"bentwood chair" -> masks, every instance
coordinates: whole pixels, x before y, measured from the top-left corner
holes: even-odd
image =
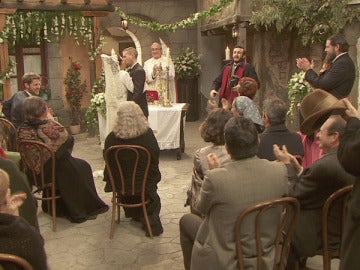
[[[5,268],[3,269],[7,269],[6,266],[7,265],[9,264],[14,265],[21,267],[21,269],[26,270],[33,270],[33,268],[28,261],[23,258],[20,257],[15,255],[3,253],[0,253],[0,269],[2,265]]]
[[[16,152],[17,150],[16,140],[17,136],[17,131],[15,126],[8,120],[4,118],[0,118],[0,123],[3,127],[3,139],[5,143],[6,146],[6,150],[9,151]]]
[[[251,258],[255,260],[257,265],[256,269],[260,270],[264,269],[264,262],[263,257],[267,255],[266,253],[273,247],[274,253],[274,262],[273,269],[280,270],[284,270],[289,252],[291,239],[294,231],[300,209],[300,205],[297,198],[287,197],[276,199],[262,202],[246,209],[237,219],[235,235],[236,235],[236,243],[238,264],[240,269],[241,270],[245,269],[244,260],[249,259],[244,257],[244,252],[245,248],[249,253],[249,245],[255,245],[256,258]],[[269,226],[273,226],[273,234],[269,234]],[[249,229],[249,226],[253,226],[253,230]],[[254,232],[246,236],[245,235],[250,232]]]
[[[323,266],[323,270],[331,270],[331,258],[340,258],[340,253],[341,247],[335,250],[331,249],[329,238],[329,234],[331,230],[329,219],[335,220],[337,226],[339,239],[339,244],[341,244],[342,233],[344,228],[346,217],[348,203],[353,187],[354,186],[350,185],[342,188],[333,193],[326,201],[323,207],[322,216],[322,244]]]
[[[116,211],[117,209],[117,223],[120,223],[120,207],[131,208],[142,207],[142,209],[148,231],[151,238],[153,237],[152,229],[151,228],[147,211],[147,206],[150,202],[150,199],[146,195],[146,186],[150,164],[151,156],[148,150],[142,146],[132,145],[118,145],[108,148],[105,152],[104,157],[105,159],[107,172],[110,179],[113,193],[112,200],[112,215],[110,233],[110,239],[112,239],[114,234],[114,227]],[[130,203],[131,200],[127,200],[124,198],[132,198],[130,197],[139,199]]]
[[[18,140],[18,148],[24,168],[36,187],[36,191],[33,191],[34,196],[37,200],[46,201],[48,211],[51,211],[52,219],[52,228],[55,233],[56,229],[56,200],[62,197],[56,194],[56,165],[55,154],[49,146],[42,142],[31,140]]]

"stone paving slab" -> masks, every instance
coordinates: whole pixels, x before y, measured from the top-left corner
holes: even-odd
[[[90,220],[80,224],[71,223],[63,218],[57,218],[57,232],[51,232],[51,218],[39,210],[38,216],[41,232],[45,240],[45,248],[47,253],[50,270],[62,270],[66,269],[81,270],[85,269],[108,270],[117,269],[142,270],[183,269],[182,255],[179,240],[179,227],[178,222],[181,216],[190,211],[188,207],[184,207],[186,192],[189,186],[193,167],[192,160],[195,150],[206,145],[200,137],[198,130],[201,121],[196,122],[186,122],[185,133],[186,148],[181,160],[176,160],[176,151],[162,151],[160,155],[160,170],[162,174],[162,179],[158,186],[162,204],[160,216],[164,227],[164,232],[161,236],[151,239],[145,236],[140,224],[124,217],[125,212],[121,211],[121,220],[120,224],[115,223],[114,240],[109,239],[111,211],[98,216],[96,220]],[[75,136],[74,156],[88,161],[93,169],[96,187],[101,198],[110,206],[111,194],[103,191],[102,171],[104,167],[101,148],[97,137],[89,138],[84,134]],[[322,269],[322,257],[318,256],[308,260],[308,266],[314,269]],[[338,269],[338,261],[333,264],[333,269]]]

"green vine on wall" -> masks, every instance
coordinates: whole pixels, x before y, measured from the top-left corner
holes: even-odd
[[[155,21],[151,21],[143,20],[137,17],[128,15],[118,7],[115,10],[119,16],[128,21],[141,27],[145,27],[150,29],[154,31],[168,31],[173,32],[179,29],[184,29],[191,26],[195,25],[198,21],[214,15],[220,12],[231,3],[235,0],[220,0],[218,4],[214,4],[207,10],[191,14],[188,18],[182,20],[174,23],[168,24],[161,24]]]
[[[82,45],[89,44],[90,50],[89,54],[90,60],[94,60],[97,54],[99,54],[103,45],[104,38],[101,36],[97,47],[94,46],[93,29],[93,18],[84,16],[79,12],[69,12],[25,11],[18,11],[15,13],[7,16],[6,23],[3,31],[0,32],[0,43],[8,42],[9,46],[14,46],[18,40],[22,40],[25,44],[35,44],[40,45],[42,39],[48,42],[58,41],[64,35],[72,36],[74,38],[76,45],[84,44]]]
[[[348,4],[351,0],[317,0],[319,1],[308,0],[252,0],[252,15],[250,19],[250,24],[254,25],[256,29],[263,27],[267,29],[274,26],[278,32],[287,29],[291,30],[293,29],[297,30],[298,34],[302,39],[303,46],[318,42],[324,42],[329,35],[342,31],[346,24],[350,23],[356,19],[360,19],[360,7]]]

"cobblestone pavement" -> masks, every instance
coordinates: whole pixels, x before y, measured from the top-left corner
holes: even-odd
[[[200,121],[196,122],[186,122],[185,133],[186,148],[181,160],[176,160],[176,153],[172,151],[162,151],[160,158],[160,168],[162,175],[162,179],[158,186],[162,204],[160,216],[164,227],[164,232],[161,236],[151,239],[145,236],[140,224],[124,217],[124,213],[122,210],[120,224],[115,223],[115,232],[113,241],[109,239],[111,211],[100,215],[94,220],[90,220],[80,224],[71,223],[63,218],[57,218],[57,232],[51,232],[51,218],[39,210],[38,214],[41,232],[45,240],[45,248],[47,253],[50,270],[57,270],[72,269],[76,270],[91,269],[103,270],[120,269],[145,269],[149,270],[174,269],[183,269],[181,248],[179,242],[179,236],[178,221],[183,214],[188,212],[189,208],[184,207],[186,192],[190,182],[192,170],[192,156],[196,149],[205,145],[198,132]],[[89,138],[84,134],[75,136],[74,156],[84,159],[90,163],[93,170],[97,190],[101,198],[110,205],[111,193],[103,193],[104,183],[102,179],[102,172],[104,165],[101,148],[97,137]],[[313,269],[322,269],[321,265],[322,256],[309,259],[308,265]],[[338,265],[335,261],[333,270]]]

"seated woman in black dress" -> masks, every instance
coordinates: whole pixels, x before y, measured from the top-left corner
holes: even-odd
[[[58,216],[64,215],[72,222],[80,223],[90,219],[94,219],[97,215],[107,211],[108,207],[98,196],[95,186],[90,165],[85,161],[71,156],[74,143],[74,139],[61,124],[53,120],[48,118],[48,109],[46,103],[39,97],[32,96],[25,99],[23,105],[25,117],[25,122],[18,128],[18,140],[34,140],[42,142],[48,145],[56,154],[56,184],[61,197],[56,203]],[[47,204],[43,202],[43,210],[48,211],[45,207]]]
[[[110,147],[116,145],[126,145],[126,144],[143,146],[150,152],[151,160],[146,187],[146,192],[151,201],[147,208],[150,222],[154,236],[159,235],[164,231],[159,216],[161,205],[160,198],[157,192],[157,184],[161,179],[161,174],[159,170],[159,156],[160,150],[156,139],[150,127],[148,122],[141,109],[137,104],[132,101],[124,101],[119,104],[117,116],[117,120],[112,131],[106,138],[104,152]],[[143,225],[145,231],[146,227],[143,217],[142,208],[124,208],[126,217],[139,218]],[[105,192],[111,192],[112,190],[111,183],[106,170],[104,171],[104,181],[106,181]],[[120,161],[124,162],[133,162],[130,157],[126,156]],[[110,160],[110,166],[114,165],[114,169],[116,165],[114,160]],[[130,174],[130,171],[124,170],[124,175]],[[121,176],[114,176],[115,180]],[[131,166],[127,167],[132,170]]]

